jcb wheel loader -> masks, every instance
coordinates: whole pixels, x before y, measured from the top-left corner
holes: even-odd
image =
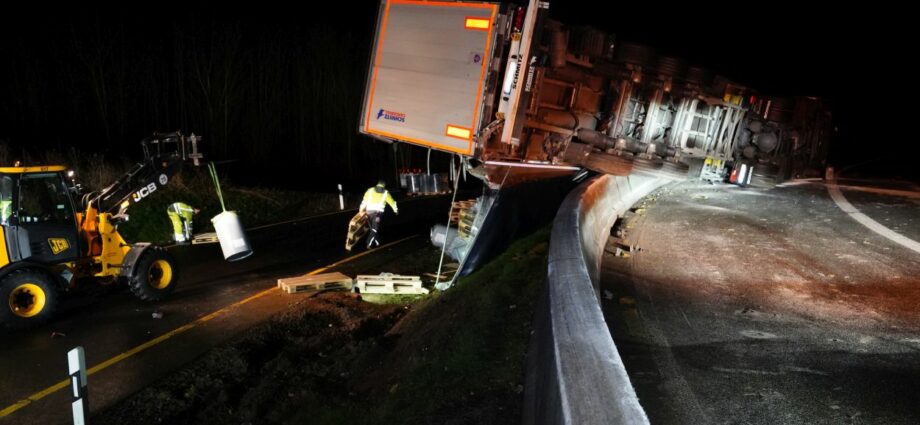
[[[160,301],[174,291],[179,278],[179,271],[174,260],[165,249],[145,242],[128,244],[119,233],[116,226],[127,219],[127,209],[168,184],[171,178],[188,162],[198,165],[202,156],[198,151],[199,136],[174,133],[156,134],[142,141],[144,159],[109,186],[98,192],[83,194],[63,165],[0,167],[0,323],[9,328],[22,328],[37,325],[52,317],[63,294],[74,289],[77,282],[91,279],[101,283],[125,282],[136,297],[148,301]]]

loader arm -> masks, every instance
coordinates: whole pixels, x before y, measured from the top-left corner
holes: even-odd
[[[197,143],[201,138],[194,135],[186,136],[179,132],[157,133],[141,142],[143,149],[144,159],[110,185],[97,193],[91,193],[83,197],[82,211],[77,213],[77,226],[85,243],[83,251],[84,256],[93,258],[94,268],[92,274],[98,277],[122,275],[124,258],[132,251],[132,244],[127,243],[117,231],[117,224],[127,218],[126,210],[132,205],[141,202],[154,192],[167,185],[172,176],[179,172],[185,163],[189,161],[198,166],[202,157],[198,150]]]
[[[179,132],[157,133],[141,142],[145,158],[135,165],[126,173],[96,195],[90,197],[83,209],[92,206],[101,213],[110,213],[117,217],[123,215],[128,207],[140,202],[159,189],[167,185],[170,179],[181,170],[185,163],[190,161],[197,166],[202,158],[197,146],[200,137],[195,135],[186,136]]]

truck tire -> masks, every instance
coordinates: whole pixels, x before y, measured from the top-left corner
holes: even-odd
[[[661,161],[637,157],[633,159],[633,172],[644,175],[649,176],[658,177],[660,173],[658,173],[662,166]]]
[[[164,299],[172,293],[177,285],[179,277],[178,268],[174,259],[162,247],[151,247],[141,255],[134,270],[134,274],[129,280],[129,286],[132,293],[138,298],[145,301],[159,301]]]
[[[701,176],[703,168],[705,164],[705,158],[688,158],[688,168],[687,177],[690,178],[699,179]]]
[[[643,175],[666,179],[674,181],[682,181],[687,180],[689,167],[685,164],[668,161],[654,160],[649,160],[636,158],[634,162],[634,170],[638,173]]]
[[[59,289],[51,276],[41,271],[33,269],[22,269],[11,272],[0,280],[0,300],[4,301],[0,309],[0,322],[9,329],[19,329],[36,326],[49,320],[54,314],[59,302]]]
[[[618,176],[622,176],[629,175],[633,169],[633,163],[630,157],[622,157],[618,155],[602,153],[594,153],[586,157],[579,165],[596,172]]]
[[[664,161],[660,170],[659,171],[659,176],[667,178],[674,181],[684,181],[688,179],[690,166],[684,163],[668,161]]]
[[[775,187],[777,183],[778,168],[771,164],[755,164],[753,173],[750,184],[753,187],[769,189]]]

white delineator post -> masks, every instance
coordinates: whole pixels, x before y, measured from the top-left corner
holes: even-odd
[[[343,189],[341,184],[338,184],[339,196],[340,206],[340,210],[344,210],[344,204],[343,193],[342,191]]]
[[[84,425],[87,423],[85,416],[88,412],[87,389],[87,379],[85,357],[83,347],[76,347],[68,352],[68,367],[71,383],[71,389],[73,397],[72,405],[73,421],[74,425]]]

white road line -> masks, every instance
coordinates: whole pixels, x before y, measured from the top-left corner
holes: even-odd
[[[846,199],[840,190],[835,180],[830,180],[827,184],[828,193],[840,209],[846,213],[852,218],[864,226],[876,233],[919,254],[920,254],[920,243],[895,232],[862,213],[850,203]]]

